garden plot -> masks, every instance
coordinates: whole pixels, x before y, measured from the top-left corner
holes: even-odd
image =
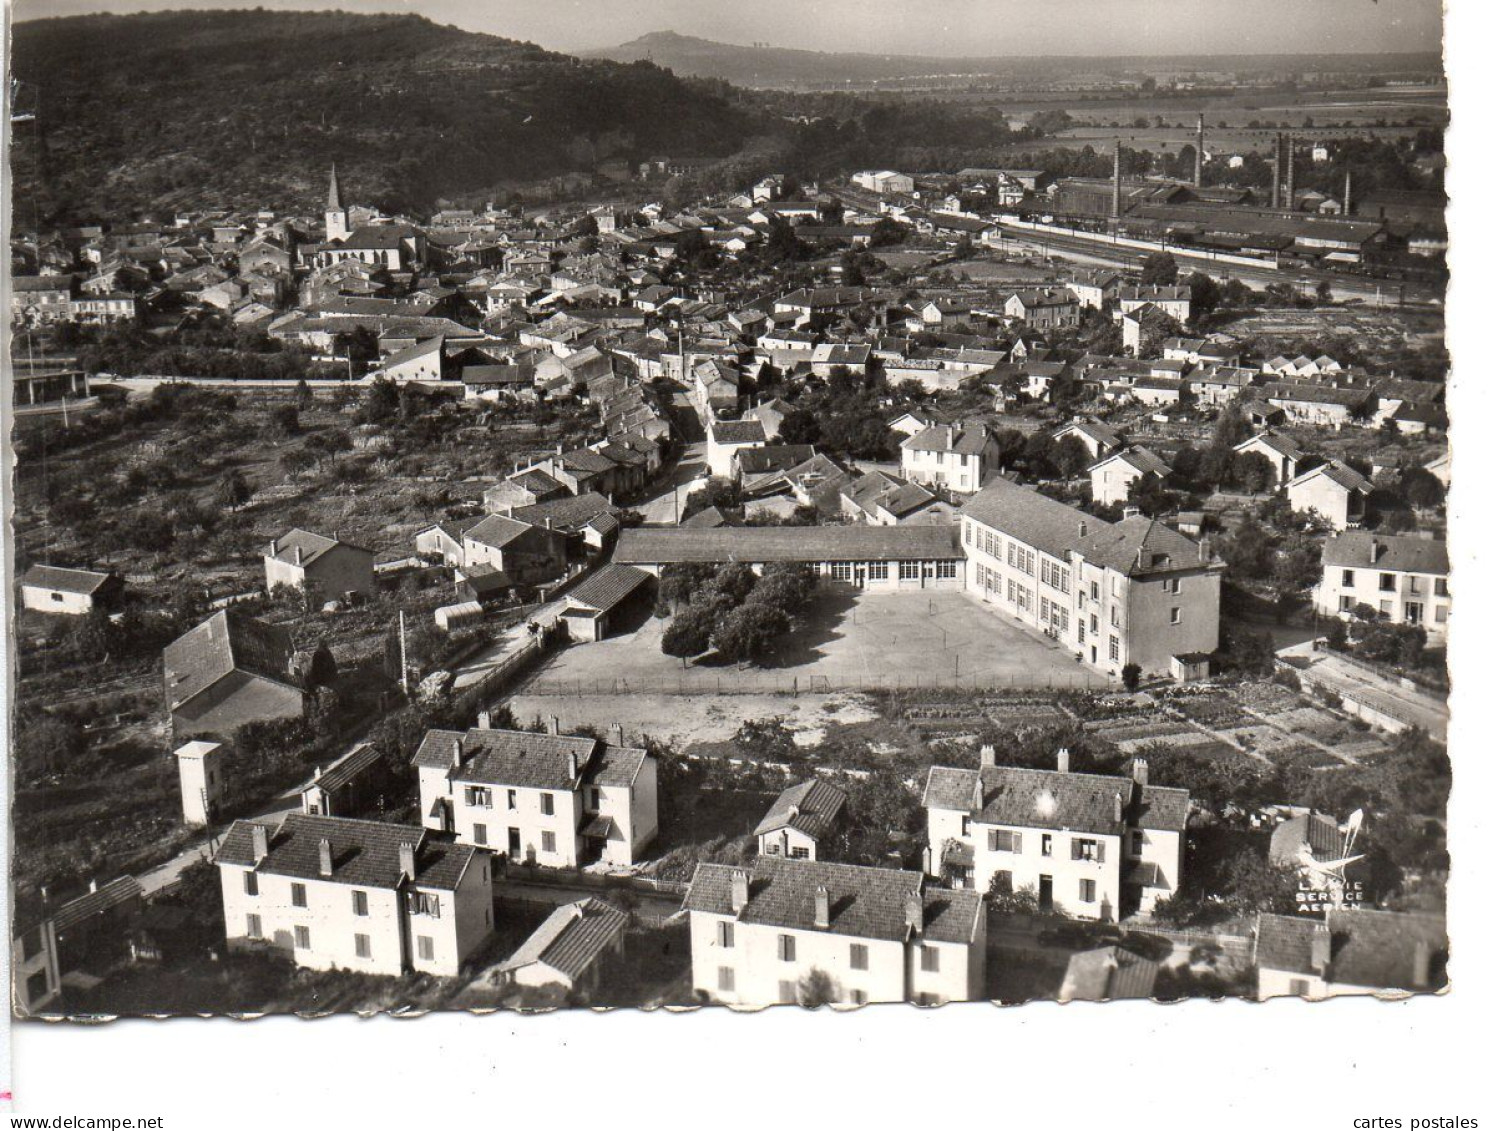
[[[1237,685],[1233,690],[1234,699],[1242,706],[1263,715],[1270,716],[1307,705],[1305,700],[1297,693],[1274,682],[1251,682]]]
[[[1147,746],[1160,745],[1175,747],[1195,747],[1214,743],[1213,738],[1196,727],[1182,721],[1153,716],[1144,719],[1110,720],[1094,724],[1089,728],[1101,738],[1111,743],[1124,753],[1133,753]]]
[[[1216,733],[1246,750],[1269,760],[1273,760],[1273,754],[1298,746],[1295,736],[1266,723],[1256,722],[1252,724],[1220,729],[1216,727]]]
[[[1316,707],[1307,706],[1267,716],[1268,720],[1277,727],[1328,746],[1340,745],[1358,738],[1360,732],[1348,721],[1333,713]]]

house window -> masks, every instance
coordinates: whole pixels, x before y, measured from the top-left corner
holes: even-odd
[[[248,914],[246,917],[246,926],[247,936],[252,939],[259,939],[263,938],[261,917],[257,914]]]
[[[305,885],[301,883],[292,883],[291,887],[292,905],[303,908],[307,906],[307,897]]]
[[[1408,589],[1411,596],[1418,596],[1422,594],[1422,578],[1412,575],[1408,579]]]
[[[1082,903],[1091,903],[1095,902],[1096,896],[1096,886],[1094,880],[1086,879],[1081,879],[1079,887],[1079,897]]]
[[[1383,599],[1378,602],[1380,615],[1389,618],[1393,618],[1394,609],[1393,608],[1393,601],[1388,599]]]
[[[936,573],[937,579],[944,580],[949,580],[954,579],[957,575],[957,563],[953,560],[941,560],[936,563]]]
[[[552,831],[544,831],[541,833],[542,851],[546,853],[556,853],[556,834]]]
[[[367,917],[369,913],[367,893],[363,891],[352,891],[352,898],[354,916]]]
[[[482,846],[487,845],[488,839],[487,827],[485,824],[477,823],[473,825],[473,835],[475,843]]]
[[[1045,857],[1052,857],[1054,850],[1054,841],[1053,834],[1046,833],[1042,834],[1041,855]]]
[[[258,875],[253,872],[245,872],[243,878],[243,883],[244,893],[249,896],[257,897],[259,893]]]
[[[418,956],[420,960],[427,961],[434,960],[435,954],[434,941],[432,937],[426,936],[418,936],[417,940]]]
[[[555,811],[554,795],[550,793],[543,793],[541,796],[541,813],[546,816],[554,815]]]
[[[1074,838],[1072,842],[1072,859],[1082,861],[1103,862],[1105,857],[1104,846],[1101,842],[1087,838]]]
[[[732,922],[720,921],[718,925],[718,945],[723,948],[732,948],[735,944],[735,926]]]
[[[807,859],[810,855],[810,848],[797,845],[790,848],[789,856],[793,859]]]
[[[970,824],[970,814],[961,814],[961,836],[966,838],[969,834]]]
[[[796,941],[794,937],[789,935],[780,935],[778,939],[778,959],[783,962],[794,962],[796,958]]]
[[[1437,606],[1434,611],[1434,621],[1438,624],[1445,624],[1448,620],[1449,610],[1444,606]]]
[[[355,949],[355,953],[358,958],[370,958],[371,954],[370,937],[366,934],[359,933],[354,935]]]
[[[1021,853],[1021,833],[1008,830],[988,830],[988,848],[993,851]]]
[[[513,789],[507,789],[507,803],[509,811],[517,809],[517,790]]]
[[[1347,588],[1352,588],[1355,584],[1355,571],[1350,569],[1345,569],[1342,572],[1341,586]]]
[[[870,581],[886,581],[888,578],[888,563],[883,561],[871,561],[867,563],[867,579]]]
[[[1170,624],[1176,625],[1181,623],[1181,608],[1173,606],[1170,610]]]
[[[852,944],[850,948],[850,969],[864,971],[868,970],[868,947],[864,944]]]
[[[908,561],[900,563],[899,574],[901,580],[920,580],[920,563],[917,561]]]
[[[1110,660],[1114,662],[1120,660],[1120,647],[1119,638],[1115,635],[1111,635],[1108,640],[1108,652]]]
[[[922,946],[920,950],[920,968],[923,972],[932,973],[940,972],[938,948],[931,946]]]
[[[1448,582],[1446,578],[1436,578],[1434,585],[1434,595],[1438,597],[1444,598],[1448,596]]]
[[[1293,979],[1289,981],[1289,994],[1292,996],[1307,996],[1310,991],[1310,985],[1308,981],[1304,979]]]
[[[309,927],[297,924],[294,928],[294,945],[296,949],[309,949],[311,945],[311,939]]]
[[[1094,602],[1099,601],[1100,597],[1099,584],[1093,581],[1090,584],[1090,599]]]
[[[485,787],[470,786],[466,788],[466,804],[472,807],[490,808],[492,804],[491,791]]]
[[[833,581],[843,582],[852,581],[852,563],[848,562],[837,562],[835,561],[830,563],[830,576]]]
[[[777,856],[781,854],[781,844],[777,841],[771,841],[766,843],[765,851],[767,855]]]
[[[733,967],[718,967],[717,983],[719,990],[726,992],[732,992],[735,988],[735,980]]]
[[[1382,592],[1392,592],[1396,591],[1396,575],[1393,574],[1381,573],[1378,579],[1378,589]]]
[[[411,896],[412,910],[413,914],[426,915],[436,919],[440,917],[440,903],[438,894],[425,892],[414,892]]]

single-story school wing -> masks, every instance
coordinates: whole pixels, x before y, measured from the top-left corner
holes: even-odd
[[[965,556],[954,526],[851,526],[827,527],[679,527],[635,528],[622,531],[612,560],[657,574],[667,565],[745,563],[757,569],[772,563],[807,564],[822,579],[871,591],[930,588],[957,589],[965,588]]]

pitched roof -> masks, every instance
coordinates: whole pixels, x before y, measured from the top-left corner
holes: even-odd
[[[899,942],[909,940],[906,910],[910,899],[924,899],[924,941],[969,944],[980,916],[981,897],[973,891],[927,888],[918,872],[766,856],[758,858],[747,872],[749,901],[738,915],[738,922]],[[726,865],[699,863],[683,906],[684,910],[733,915],[731,897],[733,868]],[[814,926],[817,888],[827,888],[831,919],[826,929]]]
[[[615,746],[584,736],[566,736],[497,729],[477,728],[466,731],[428,730],[413,757],[415,767],[446,769],[452,781],[515,788],[533,788],[569,791],[582,783],[627,786],[633,782],[647,756],[645,749]],[[570,775],[570,754],[577,773]]]
[[[1302,458],[1304,451],[1293,441],[1284,435],[1268,430],[1263,431],[1235,445],[1233,450],[1239,452],[1262,446],[1268,447],[1283,456],[1295,460]]]
[[[176,709],[233,671],[239,670],[292,686],[302,685],[292,670],[294,647],[290,632],[281,626],[267,624],[230,610],[221,610],[175,640],[164,649],[165,682],[171,709]]]
[[[758,836],[784,828],[789,828],[818,839],[828,831],[846,801],[846,795],[840,788],[814,778],[788,787],[779,794],[753,832]]]
[[[102,586],[117,579],[117,574],[45,565],[34,565],[28,569],[21,579],[23,585],[44,589],[90,596],[95,594]]]
[[[464,532],[464,539],[484,545],[499,548],[507,546],[535,527],[531,524],[500,515],[489,515]]]
[[[1338,909],[1328,912],[1327,925],[1332,937],[1332,957],[1328,979],[1332,983],[1381,989],[1435,989],[1442,975],[1441,962],[1448,947],[1444,919],[1435,916],[1362,909]],[[1425,958],[1425,977],[1418,977],[1417,961]]]
[[[1296,476],[1286,485],[1288,490],[1298,485],[1320,478],[1326,478],[1349,491],[1360,491],[1368,494],[1374,490],[1373,484],[1364,476],[1348,465],[1337,460],[1331,460],[1326,463]]]
[[[1336,819],[1321,813],[1308,813],[1279,823],[1272,832],[1269,845],[1269,857],[1273,863],[1295,864],[1303,845],[1308,845],[1317,860],[1334,860],[1342,855],[1345,839]]]
[[[991,429],[984,425],[979,424],[966,428],[943,424],[933,424],[901,442],[901,448],[912,451],[946,452],[971,455],[981,454],[989,442],[995,442]]]
[[[341,541],[337,538],[329,537],[298,528],[293,529],[271,542],[266,556],[287,563],[304,566],[310,565],[323,555],[340,545],[367,554],[372,552]]]
[[[64,904],[50,917],[57,932],[62,932],[94,916],[105,914],[110,910],[142,895],[143,889],[138,880],[131,876],[123,876]]]
[[[763,424],[756,418],[734,421],[715,421],[710,427],[711,440],[721,444],[732,444],[752,442],[764,443],[767,439]]]
[[[312,784],[326,791],[334,790],[353,782],[361,775],[381,762],[386,751],[376,743],[365,742],[359,744],[346,755],[316,775]]]
[[[629,914],[595,897],[589,897],[556,908],[513,954],[497,966],[497,971],[508,972],[539,963],[558,971],[572,981],[578,980],[589,968],[624,932],[629,921]]]
[[[1418,573],[1445,576],[1450,572],[1447,544],[1443,541],[1407,536],[1379,535],[1364,531],[1343,532],[1323,544],[1322,564],[1332,566]]]
[[[948,526],[882,526],[852,525],[832,527],[802,527],[634,528],[621,531],[613,560],[631,564],[663,564],[679,562],[743,563],[849,561],[943,560],[964,558],[956,530]]]
[[[360,887],[394,889],[403,882],[401,846],[412,845],[415,853],[415,882],[418,886],[454,890],[478,850],[471,847],[433,839],[420,827],[346,818],[309,815],[293,812],[286,815],[278,828],[270,831],[267,856],[255,864],[253,851],[252,822],[239,820],[228,830],[213,862],[254,868],[260,873],[346,884]],[[320,842],[324,839],[330,843],[332,870],[328,877],[320,870]]]
[[[575,532],[600,515],[617,513],[621,510],[597,492],[584,492],[577,495],[562,497],[513,509],[509,515],[514,520],[534,526],[544,526],[550,521],[554,528]]]
[[[924,800],[925,807],[970,813],[981,823],[1014,827],[1067,829],[1102,834],[1118,834],[1128,827],[1180,831],[1186,827],[1189,799],[1188,790],[1156,786],[1138,786],[1131,778],[1018,767],[990,766],[975,770],[934,766],[927,778]],[[980,811],[974,808],[977,778],[981,778],[983,801]]]
[[[639,589],[653,579],[651,574],[627,565],[612,562],[588,577],[565,596],[570,602],[596,609],[602,614],[611,611]]]
[[[1114,462],[1123,462],[1142,474],[1153,473],[1159,476],[1171,475],[1171,468],[1151,450],[1141,445],[1134,445],[1112,453],[1091,467],[1091,471]]]
[[[1126,999],[1146,999],[1152,996],[1160,964],[1136,955],[1117,946],[1108,946],[1073,954],[1068,962],[1064,979],[1058,994],[1058,1000],[1104,1001]]]

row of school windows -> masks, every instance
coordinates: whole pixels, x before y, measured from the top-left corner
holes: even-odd
[[[440,896],[436,893],[415,891],[407,894],[407,905],[410,913],[439,918],[441,913]],[[364,917],[369,916],[368,892],[353,889],[350,893],[353,916]],[[291,902],[294,907],[308,908],[308,893],[305,883],[295,882],[291,884]],[[243,875],[243,889],[246,896],[257,897],[260,893],[259,878],[257,873],[246,871]]]
[[[435,940],[428,936],[416,936],[417,957],[423,961],[433,961],[436,956]],[[353,940],[355,956],[359,958],[368,959],[373,958],[371,937],[364,933],[354,933]],[[308,950],[312,948],[312,940],[310,928],[304,925],[294,925],[293,930],[294,946],[295,950]],[[251,913],[246,915],[246,933],[248,938],[258,940],[264,939],[261,916]],[[488,910],[485,921],[490,925],[490,914]]]
[[[890,562],[882,561],[855,562],[849,561],[834,561],[824,564],[823,571],[834,581],[851,582],[860,576],[868,581],[887,581],[890,577]],[[925,579],[954,580],[957,576],[957,562],[953,559],[927,561],[906,561],[898,563],[898,576],[900,580],[916,580]]]

